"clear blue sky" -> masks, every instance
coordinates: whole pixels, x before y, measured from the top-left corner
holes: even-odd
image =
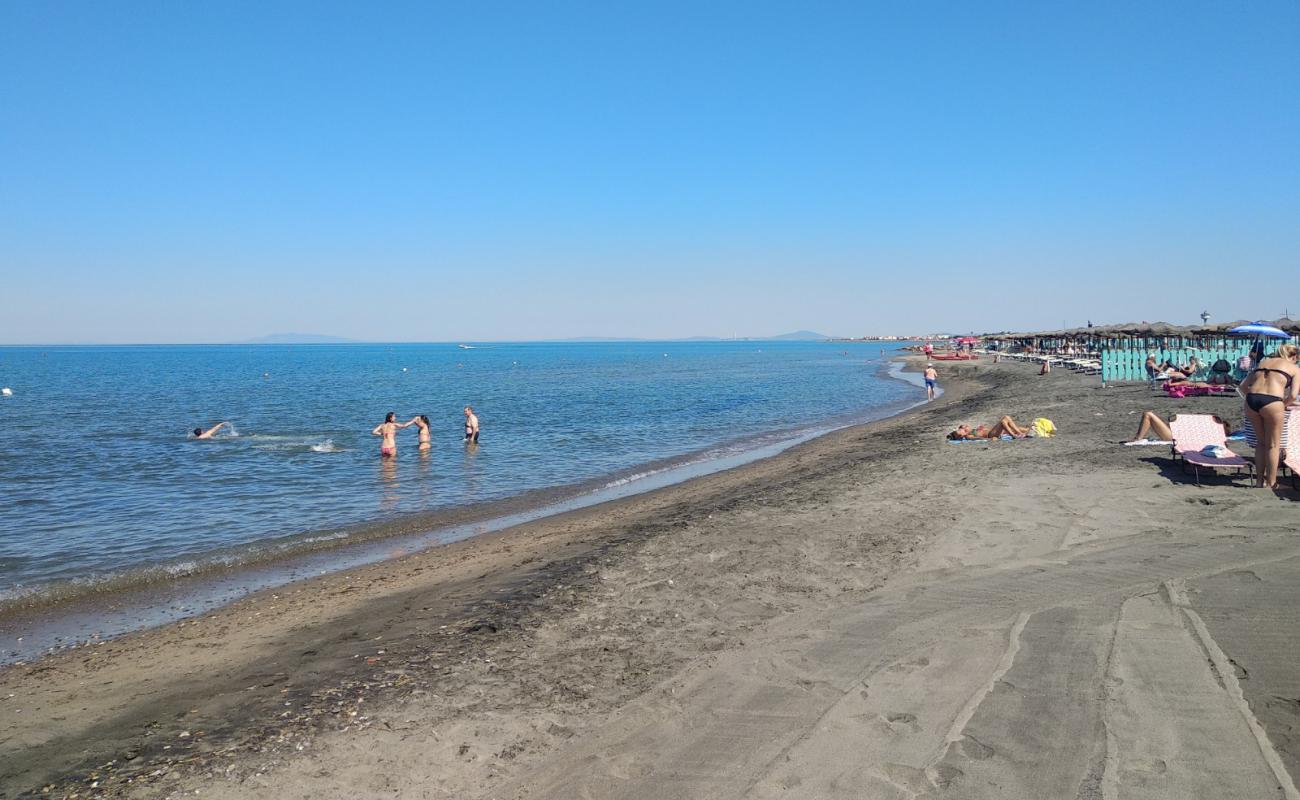
[[[423,340],[768,334],[806,327],[833,334],[1044,327],[1139,318],[1188,322],[1206,306],[1220,321],[1300,309],[1300,2],[992,3],[365,3],[11,2],[0,3],[0,342],[226,341],[291,330],[375,340]]]

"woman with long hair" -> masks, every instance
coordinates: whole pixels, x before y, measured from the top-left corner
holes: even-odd
[[[383,458],[396,457],[396,431],[409,426],[411,422],[400,424],[395,422],[395,412],[388,412],[383,423],[375,427],[372,431],[372,435],[381,437],[380,453]]]
[[[430,422],[427,415],[420,414],[414,417],[405,424],[409,425],[414,424],[418,429],[418,449],[423,452],[431,449],[431,431]]]
[[[1273,356],[1261,359],[1241,383],[1238,390],[1245,400],[1245,412],[1257,435],[1256,460],[1256,486],[1276,489],[1281,439],[1285,424],[1285,410],[1300,396],[1300,369],[1296,366],[1300,357],[1300,348],[1290,343],[1281,345]]]

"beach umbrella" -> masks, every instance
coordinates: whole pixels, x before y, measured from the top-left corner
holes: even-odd
[[[1255,338],[1251,350],[1258,350],[1262,353],[1264,349],[1264,339],[1271,338],[1290,339],[1289,334],[1272,325],[1257,321],[1229,329],[1229,333],[1240,335],[1251,335]]]
[[[1284,331],[1274,326],[1260,321],[1257,321],[1229,329],[1229,333],[1241,335],[1253,335],[1256,339],[1271,338],[1280,338],[1285,339],[1290,338],[1290,335]]]

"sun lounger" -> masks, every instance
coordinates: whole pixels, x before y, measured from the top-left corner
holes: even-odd
[[[1163,388],[1167,395],[1174,398],[1193,396],[1203,396],[1212,395],[1235,396],[1235,387],[1218,385],[1203,386],[1199,385],[1173,384],[1165,383]]]
[[[1253,463],[1235,454],[1222,457],[1211,456],[1201,452],[1206,446],[1215,445],[1226,448],[1226,433],[1222,425],[1211,415],[1177,415],[1169,424],[1173,436],[1172,455],[1176,461],[1181,461],[1184,472],[1191,467],[1199,486],[1201,469],[1213,471],[1221,469],[1237,472],[1244,470],[1249,474],[1253,474]]]

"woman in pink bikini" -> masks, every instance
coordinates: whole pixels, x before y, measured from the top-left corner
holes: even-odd
[[[395,457],[397,453],[395,436],[397,431],[409,426],[411,422],[399,424],[395,422],[395,412],[390,412],[385,416],[385,421],[372,430],[372,435],[381,436],[380,452],[382,457]]]

